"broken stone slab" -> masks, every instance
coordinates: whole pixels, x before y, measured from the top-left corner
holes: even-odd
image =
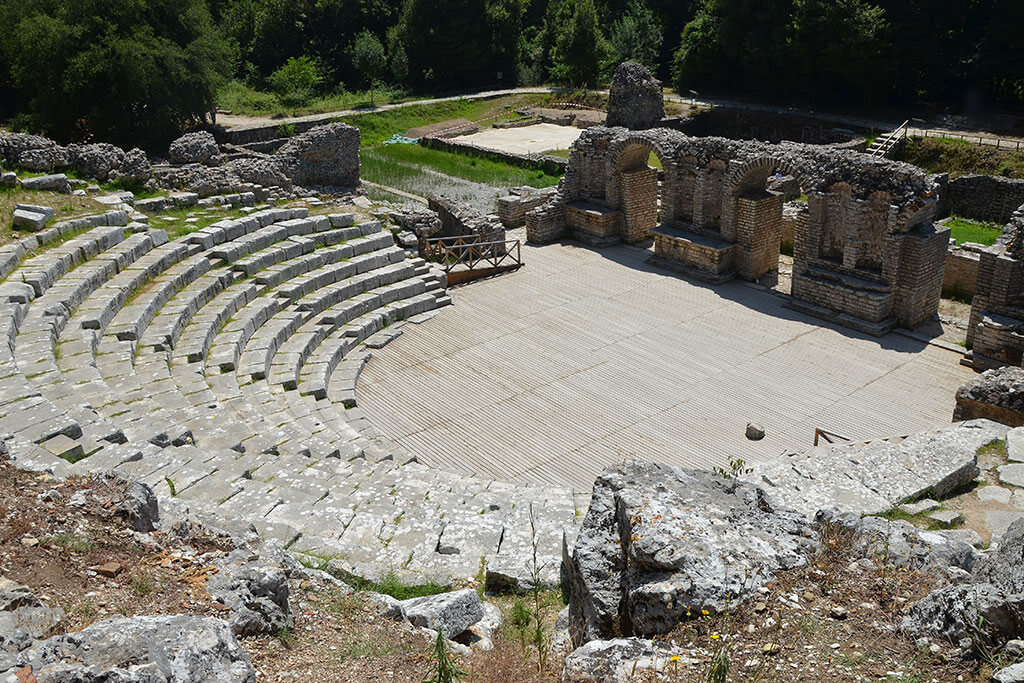
[[[938,532],[945,537],[971,546],[977,549],[984,547],[984,542],[980,534],[972,529],[954,529],[950,530],[945,530]]]
[[[992,485],[979,487],[976,491],[976,495],[979,500],[985,502],[993,502],[1009,504],[1012,496],[1012,491],[1003,487]]]
[[[69,462],[73,463],[85,457],[84,447],[80,441],[71,439],[64,434],[58,434],[41,443],[40,446],[49,452]]]
[[[993,540],[996,540],[1006,532],[1013,523],[1024,518],[1024,511],[1000,510],[991,510],[985,513],[985,526],[992,534]]]
[[[899,442],[879,441],[862,446],[844,445],[812,449],[802,454],[756,466],[744,478],[763,487],[774,506],[795,509],[811,518],[821,509],[836,509],[863,515],[880,514],[901,503],[927,496],[941,498],[971,483],[978,475],[977,450],[992,441],[1005,438],[1007,429],[1004,425],[984,419],[956,423],[947,428],[914,434]]]
[[[884,566],[904,568],[913,570],[932,569],[945,570],[952,567],[967,572],[973,568],[977,555],[971,545],[948,534],[952,532],[936,532],[920,530],[905,521],[892,521],[879,517],[870,516],[862,518],[853,513],[836,513],[832,511],[822,511],[816,518],[816,527],[827,530],[827,525],[839,525],[852,531],[854,535],[851,548],[856,557],[869,559]]]
[[[469,626],[463,633],[456,636],[455,642],[486,651],[493,649],[493,637],[495,632],[500,626],[502,622],[501,611],[497,606],[486,602],[481,602],[484,616],[477,622]]]
[[[619,638],[608,640],[595,640],[588,642],[571,653],[564,662],[562,677],[563,683],[627,683],[645,672],[664,673],[673,665],[672,657],[682,657],[683,652],[669,643],[638,638]]]
[[[913,503],[901,504],[900,509],[910,515],[917,515],[934,510],[941,506],[937,501],[930,499],[926,499],[921,501]]]
[[[69,180],[65,174],[54,174],[28,178],[24,178],[20,180],[21,186],[25,189],[33,190],[50,191],[66,194],[71,193],[71,186]]]
[[[150,532],[156,529],[160,519],[157,497],[149,486],[142,482],[134,482],[127,487],[124,497],[117,506],[119,510],[126,518],[133,529],[142,532]]]
[[[485,569],[485,581],[488,591],[496,593],[504,593],[527,594],[537,584],[544,589],[556,588],[561,582],[562,557],[553,555],[538,556],[538,566],[535,571],[532,554],[518,553],[493,555],[486,558]]]
[[[15,205],[16,210],[21,210],[33,213],[46,215],[47,221],[55,217],[55,210],[51,207],[39,205],[27,204],[20,203]]]
[[[450,639],[460,634],[470,626],[478,622],[485,616],[478,593],[473,589],[462,590],[405,600],[401,604],[410,624],[440,632],[446,637]]]
[[[13,188],[18,186],[18,178],[16,173],[12,172],[4,172],[0,174],[0,188]]]
[[[798,513],[773,507],[758,487],[711,473],[631,460],[608,468],[597,478],[590,506],[573,549],[570,566],[571,591],[570,618],[574,643],[625,635],[649,636],[670,631],[689,614],[698,614],[704,609],[719,612],[743,602],[759,588],[773,580],[779,571],[806,565],[815,548],[815,534],[809,522]]]
[[[83,681],[165,681],[169,683],[188,683],[196,681],[216,681],[220,683],[251,683],[257,679],[248,656],[236,639],[228,624],[220,619],[190,615],[170,615],[108,619],[79,631],[35,642],[31,647],[9,657],[12,670],[0,671],[0,679],[27,665],[38,680]]]
[[[16,209],[13,213],[13,224],[16,229],[38,232],[44,228],[49,219],[45,214],[32,212],[22,209]]]
[[[927,518],[947,529],[963,521],[963,514],[952,510],[939,510],[928,513]]]
[[[1006,484],[1017,487],[1024,487],[1024,464],[1015,463],[1001,466],[997,468],[999,475],[1000,482]]]

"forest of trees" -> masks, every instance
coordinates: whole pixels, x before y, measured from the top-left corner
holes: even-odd
[[[383,83],[413,93],[442,93],[486,87],[549,83],[583,87],[601,84],[620,61],[631,58],[649,65],[664,81],[680,90],[780,102],[884,104],[957,104],[969,98],[991,104],[1024,104],[1024,2],[1020,0],[0,0],[0,114],[17,125],[66,139],[103,138],[124,143],[163,139],[211,111],[221,88],[233,82],[255,90],[276,93],[282,103],[342,89],[363,90]]]

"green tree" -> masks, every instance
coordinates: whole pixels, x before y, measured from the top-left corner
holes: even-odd
[[[889,44],[888,27],[883,10],[862,0],[795,0],[787,44],[791,48],[786,60],[790,79],[813,92],[820,98],[835,100],[858,99],[876,100],[887,94],[889,88],[887,49]]]
[[[374,84],[383,75],[386,62],[384,49],[379,39],[369,31],[363,31],[357,36],[352,48],[352,58],[354,67],[369,83],[371,98],[371,105],[374,105]]]
[[[59,139],[86,139],[91,137],[123,144],[163,144],[186,127],[201,121],[213,109],[215,92],[232,72],[237,50],[215,29],[205,0],[19,0],[0,2],[0,25],[4,26],[4,37],[0,44],[10,69],[10,78],[26,108],[21,119],[24,124]]]
[[[610,40],[613,66],[628,60],[638,61],[656,72],[663,38],[662,26],[650,9],[636,0],[629,5],[628,12],[612,25]]]
[[[291,57],[268,78],[268,82],[284,104],[293,106],[304,104],[313,96],[314,92],[324,79],[321,73],[321,68],[317,60],[308,56]]]
[[[1024,40],[1021,36],[1021,31],[1024,26],[1024,4],[1019,0],[996,0],[984,31],[980,51],[979,69],[978,80],[988,83],[991,90],[998,99],[1007,102],[1024,103]]]
[[[606,42],[599,28],[597,12],[593,0],[580,0],[574,4],[573,12],[569,20],[558,32],[552,52],[552,76],[557,80],[569,83],[574,86],[589,86],[596,83],[607,54]]]

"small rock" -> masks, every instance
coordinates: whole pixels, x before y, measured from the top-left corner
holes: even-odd
[[[765,643],[762,648],[762,653],[769,656],[777,654],[781,650],[781,646],[776,643]]]
[[[830,616],[835,619],[840,620],[846,619],[849,615],[849,611],[847,608],[837,605],[830,608]]]
[[[767,610],[767,606],[765,602],[757,602],[754,606],[755,613],[762,613]]]
[[[21,539],[21,545],[28,547],[34,547],[39,545],[39,541],[37,538],[29,536],[23,536]]]
[[[765,430],[763,426],[755,422],[749,422],[746,427],[745,433],[747,440],[762,440],[765,436]]]
[[[1018,663],[999,670],[991,674],[990,681],[996,683],[1024,683],[1024,663]]]
[[[410,622],[414,625],[442,632],[446,637],[451,638],[461,633],[484,617],[483,609],[477,592],[473,588],[406,600],[401,603]]]
[[[91,569],[101,576],[109,578],[114,578],[122,572],[124,567],[121,563],[115,561],[111,561],[103,564],[91,567]]]

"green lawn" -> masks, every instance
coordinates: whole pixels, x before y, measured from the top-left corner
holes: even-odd
[[[514,109],[544,101],[549,96],[524,94],[474,100],[462,99],[429,104],[415,105],[379,112],[340,117],[339,120],[360,128],[362,146],[375,146],[397,133],[403,133],[409,129],[457,118],[466,118],[486,127],[503,118],[516,117]]]
[[[298,116],[362,108],[371,106],[370,91],[358,91],[350,92],[342,90],[331,94],[314,97],[302,103],[283,103],[275,93],[256,90],[239,81],[231,81],[223,87],[217,95],[216,105],[237,115],[260,116]],[[385,87],[375,89],[373,101],[374,105],[397,103],[421,98],[411,96],[401,90]]]
[[[541,171],[517,167],[503,162],[469,156],[413,145],[390,145],[363,150],[361,154],[361,176],[372,182],[404,189],[409,186],[409,181],[421,173],[421,167],[427,167],[448,175],[474,182],[499,187],[523,185],[540,188],[556,185],[560,178]]]
[[[958,245],[967,242],[971,242],[986,245],[993,245],[1002,233],[1002,228],[994,224],[955,217],[946,223],[951,229],[951,235]]]

